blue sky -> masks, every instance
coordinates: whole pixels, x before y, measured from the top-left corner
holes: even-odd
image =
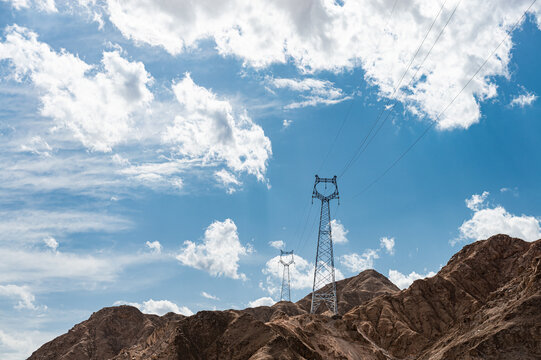
[[[188,315],[204,309],[241,308],[278,301],[281,270],[276,260],[280,248],[296,251],[292,270],[292,300],[296,301],[311,291],[319,203],[310,204],[315,173],[327,178],[337,174],[342,203],[331,202],[337,277],[347,277],[372,267],[404,289],[415,279],[433,275],[462,245],[502,232],[531,241],[541,237],[540,181],[541,75],[537,65],[541,47],[541,5],[528,1],[466,2],[396,1],[362,2],[302,1],[295,3],[203,2],[98,1],[4,0],[0,2],[0,271],[0,353],[3,359],[20,359],[106,305],[129,303],[148,313],[180,312]],[[387,119],[352,166],[343,171],[381,112]],[[380,177],[433,121],[435,125],[392,169]],[[458,92],[456,100],[440,115]]]

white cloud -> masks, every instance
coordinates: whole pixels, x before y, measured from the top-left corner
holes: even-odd
[[[510,187],[504,187],[500,189],[501,194],[502,193],[510,193],[514,196],[517,197],[519,196],[519,192],[518,187],[508,188]]]
[[[158,254],[160,254],[162,249],[162,246],[159,241],[155,241],[151,242],[150,241],[146,241],[145,245],[154,252]]]
[[[332,238],[333,242],[337,244],[347,243],[348,242],[347,235],[349,231],[343,225],[339,220],[333,219],[332,221],[331,219]]]
[[[493,235],[500,234],[500,233],[530,241],[534,241],[541,238],[541,220],[532,216],[522,215],[518,216],[510,213],[502,206],[489,207],[484,203],[489,193],[485,191],[481,196],[474,194],[471,198],[466,200],[467,207],[474,211],[472,218],[464,222],[459,229],[460,234],[459,238],[450,242],[453,244],[461,240],[473,241],[486,239]]]
[[[149,299],[141,304],[133,302],[117,301],[112,305],[116,306],[121,305],[129,305],[138,308],[141,312],[149,314],[155,314],[161,316],[167,313],[171,312],[184,315],[186,316],[190,316],[194,314],[188,307],[184,306],[180,306],[168,300],[157,300]]]
[[[35,297],[30,290],[28,286],[21,286],[10,284],[6,285],[0,285],[0,297],[2,296],[12,298],[14,298],[19,301],[15,307],[17,309],[22,309],[37,310],[38,308],[35,303]]]
[[[282,125],[282,129],[286,129],[291,125],[293,121],[292,120],[284,119]]]
[[[350,271],[356,273],[361,272],[365,270],[374,268],[374,260],[379,258],[378,250],[366,249],[364,253],[360,255],[356,253],[347,254],[340,257],[340,261],[342,265],[346,267]]]
[[[486,239],[493,235],[500,234],[504,234],[523,239],[527,241],[534,241],[541,238],[541,231],[540,220],[532,216],[523,215],[517,216],[508,212],[501,206],[478,210],[474,212],[472,218],[464,222],[459,228],[461,240],[479,240]]]
[[[141,62],[126,60],[124,51],[117,46],[113,51],[104,51],[101,63],[89,64],[65,50],[56,50],[38,39],[37,34],[25,28],[16,25],[5,28],[5,40],[0,42],[0,61],[4,60],[14,86],[30,86],[29,93],[38,97],[41,104],[38,110],[41,117],[20,123],[17,128],[1,145],[0,160],[3,164],[0,179],[7,190],[37,191],[67,190],[79,193],[110,197],[109,191],[125,193],[128,187],[146,186],[154,189],[178,192],[183,191],[188,180],[205,178],[213,175],[230,193],[242,186],[239,173],[251,174],[263,181],[272,151],[270,140],[266,137],[262,128],[253,122],[244,109],[233,107],[227,99],[220,99],[213,92],[195,84],[189,76],[172,85],[173,94],[168,98],[156,100],[151,90],[153,79]],[[32,109],[25,112],[23,118],[30,117]],[[225,165],[229,169],[215,170]]]
[[[380,240],[380,247],[385,249],[386,252],[390,255],[394,255],[394,251],[395,239],[391,237],[382,237]]]
[[[227,192],[230,194],[236,191],[237,187],[242,185],[242,182],[233,174],[224,169],[219,170],[221,171],[216,171],[214,174],[217,181],[227,188]]]
[[[297,79],[283,78],[274,78],[269,80],[272,86],[279,89],[289,89],[289,90],[301,93],[303,100],[291,103],[285,106],[286,109],[292,109],[310,106],[316,106],[320,104],[327,105],[335,104],[352,98],[349,96],[345,96],[341,89],[334,87],[333,83],[327,80],[322,80],[311,78],[306,78],[301,80]]]
[[[322,70],[340,71],[362,66],[367,82],[378,87],[382,96],[397,99],[414,113],[435,119],[437,115],[462,87],[483,61],[498,45],[531,2],[527,0],[507,1],[477,1],[461,2],[451,19],[456,2],[447,2],[397,92],[393,92],[417,48],[440,9],[440,3],[428,0],[399,3],[389,22],[389,4],[369,1],[352,1],[338,2],[330,0],[315,2],[308,0],[289,2],[274,0],[256,3],[246,0],[213,3],[180,1],[175,3],[141,0],[126,2],[107,0],[107,9],[111,22],[128,38],[155,46],[161,46],[173,55],[198,46],[202,40],[214,40],[218,54],[239,57],[248,65],[258,68],[290,61],[306,72]],[[512,38],[507,38],[493,56],[439,121],[439,129],[467,128],[480,120],[480,102],[497,95],[494,76],[508,76],[508,66],[513,46]],[[540,27],[539,12],[541,5],[537,4],[531,9]],[[435,46],[430,49],[446,23],[448,24]],[[429,50],[430,54],[421,65]]]
[[[403,274],[398,271],[389,269],[389,280],[395,284],[395,285],[401,289],[404,289],[408,287],[416,280],[434,276],[437,273],[433,272],[429,272],[424,275],[419,274],[415,272],[412,272],[408,275]]]
[[[240,257],[248,253],[248,249],[240,243],[235,223],[230,218],[222,222],[216,221],[209,225],[205,232],[202,243],[197,244],[191,241],[184,241],[185,248],[176,257],[183,265],[206,271],[213,276],[224,276],[236,279],[246,279],[245,274],[238,272]]]
[[[5,328],[0,330],[0,352],[3,360],[18,360],[27,358],[37,349],[42,345],[60,334],[43,331],[7,331]]]
[[[46,238],[42,240],[44,241],[45,245],[51,249],[56,252],[57,249],[59,244],[58,243],[53,237],[46,237]]]
[[[538,96],[533,93],[525,93],[527,94],[522,94],[515,97],[514,97],[510,103],[510,106],[518,106],[522,108],[531,105],[537,100]]]
[[[256,176],[259,180],[263,180],[268,159],[272,153],[270,140],[266,137],[261,127],[253,123],[246,112],[235,114],[231,105],[228,101],[218,99],[214,93],[194,83],[189,74],[172,86],[177,100],[182,108],[181,113],[175,117],[173,125],[167,127],[162,136],[163,142],[172,146],[179,154],[192,158],[202,158],[206,161],[219,160],[225,161],[229,168],[238,172],[243,171]]]
[[[15,242],[42,242],[44,239],[58,235],[66,236],[73,233],[90,232],[114,232],[124,230],[131,227],[132,223],[123,217],[110,215],[108,214],[74,210],[66,211],[49,211],[33,209],[26,210],[16,210],[0,212],[0,241]]]
[[[489,191],[484,191],[481,195],[477,194],[473,194],[470,198],[465,200],[466,206],[470,209],[476,211],[483,207],[486,200],[489,195]]]
[[[4,2],[10,2],[12,7],[17,10],[25,9],[29,8],[33,6],[39,10],[44,11],[50,13],[56,12],[58,11],[55,5],[55,0],[0,0]]]
[[[45,286],[50,290],[59,287],[66,288],[68,283],[75,286],[93,286],[94,284],[114,281],[123,270],[130,266],[154,261],[158,259],[155,255],[147,254],[135,254],[131,255],[119,254],[83,254],[63,252],[39,251],[23,249],[0,247],[0,258],[4,259],[0,263],[0,282],[16,282],[35,283]]]
[[[218,300],[220,299],[216,296],[210,294],[204,291],[202,291],[201,296],[202,296],[208,299],[214,300]]]
[[[0,44],[0,59],[11,60],[15,78],[21,80],[27,76],[41,93],[41,115],[54,119],[58,127],[69,129],[82,144],[92,150],[110,152],[113,146],[123,142],[130,136],[133,114],[147,107],[154,97],[147,86],[152,80],[141,62],[131,62],[123,58],[118,51],[104,52],[101,67],[89,65],[77,57],[65,51],[57,53],[47,45],[37,40],[37,34],[25,28],[14,25],[6,29],[6,41]]]
[[[361,254],[355,253],[345,254],[339,258],[341,264],[347,268],[349,272],[358,273],[368,269],[373,269],[376,259],[380,258],[380,253],[383,251],[390,255],[394,255],[395,238],[389,237],[381,237],[380,240],[380,247],[377,249],[367,249]]]
[[[284,249],[285,247],[285,242],[281,240],[277,240],[275,241],[270,241],[269,244],[272,247],[276,249]]]
[[[49,157],[51,154],[52,149],[48,143],[42,138],[39,136],[35,136],[30,139],[30,140],[28,144],[22,144],[21,146],[21,150],[24,151],[30,152],[37,155],[41,155]]]
[[[125,177],[117,173],[116,165],[100,154],[83,151],[75,152],[71,150],[55,152],[48,156],[28,156],[19,152],[10,151],[10,143],[18,143],[21,139],[16,137],[7,143],[0,143],[0,161],[4,165],[0,170],[0,181],[3,185],[0,190],[0,194],[4,197],[22,198],[38,192],[62,191],[97,198],[110,198],[111,192],[124,195],[135,185]]]
[[[293,256],[294,264],[290,266],[291,288],[294,289],[311,289],[313,286],[314,264],[299,256],[294,254]],[[264,290],[268,291],[270,295],[274,295],[279,294],[282,277],[282,268],[280,262],[280,256],[275,256],[266,262],[265,266],[261,272],[266,275],[265,284],[261,283],[260,287]],[[340,280],[344,278],[344,276],[338,268],[335,268],[335,279]]]
[[[248,307],[253,308],[253,307],[266,306],[271,306],[275,304],[276,302],[270,297],[262,297],[248,303]]]

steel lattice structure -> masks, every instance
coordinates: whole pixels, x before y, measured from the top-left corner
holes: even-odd
[[[280,262],[283,266],[283,270],[282,283],[280,301],[284,300],[291,301],[290,286],[290,277],[289,266],[294,263],[293,251],[287,252],[281,250],[280,258]],[[283,259],[290,255],[291,256],[289,260],[285,260]],[[285,280],[287,276],[287,281]]]
[[[335,274],[331,226],[330,205],[330,200],[337,199],[339,204],[339,195],[336,177],[330,178],[321,178],[316,174],[312,197],[312,202],[314,198],[321,200],[321,209],[317,248],[314,273],[314,277],[311,307],[311,313],[315,313],[321,303],[325,303],[327,307],[334,315],[338,314],[336,293]],[[323,195],[318,191],[317,186],[320,183],[324,183],[326,189],[328,184],[334,185],[334,191],[328,195]],[[328,283],[331,286],[325,287]]]

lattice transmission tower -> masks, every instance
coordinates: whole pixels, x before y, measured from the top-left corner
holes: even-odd
[[[287,301],[291,301],[290,286],[290,277],[289,266],[294,263],[293,250],[288,252],[281,250],[280,258],[280,262],[283,266],[283,270],[282,283],[280,301],[286,300]]]
[[[339,195],[336,175],[332,178],[321,178],[316,174],[312,197],[312,203],[314,198],[321,200],[321,209],[317,247],[314,273],[314,277],[311,307],[311,313],[315,313],[319,306],[324,302],[333,315],[338,315],[336,291],[333,246],[331,229],[330,200],[337,199],[339,205]],[[325,195],[320,192],[317,187],[319,183],[324,183],[326,191],[328,183],[334,187],[334,191]],[[330,286],[325,287],[328,283]]]

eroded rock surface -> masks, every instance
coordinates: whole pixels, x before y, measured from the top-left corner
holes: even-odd
[[[30,359],[249,359],[255,360],[268,359],[412,359],[541,359],[541,240],[529,243],[503,234],[463,247],[435,277],[415,281],[408,289],[400,291],[384,276],[371,269],[337,283],[341,319],[333,319],[323,314],[309,315],[310,295],[296,303],[282,302],[273,305],[242,310],[202,311],[190,317],[172,314],[160,316],[142,314],[135,307],[123,306],[102,309],[65,334],[44,345],[33,354]]]

